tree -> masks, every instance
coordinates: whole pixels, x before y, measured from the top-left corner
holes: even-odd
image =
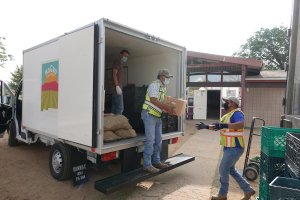
[[[287,27],[279,26],[281,27],[275,27],[271,29],[266,28],[262,28],[247,40],[246,44],[240,46],[240,50],[233,55],[236,56],[250,58],[255,58],[264,61],[264,69],[273,70],[277,70],[284,69],[285,63],[288,63],[288,57],[289,41],[287,35]]]
[[[22,79],[23,75],[23,66],[21,65],[22,66],[17,66],[16,70],[15,71],[11,73],[12,77],[10,82],[8,84],[9,88],[13,91],[17,91],[16,90],[19,84]]]
[[[11,60],[13,60],[13,56],[9,54],[6,53],[6,49],[4,44],[3,42],[5,39],[5,37],[0,37],[0,67],[2,67],[3,68],[6,61]]]

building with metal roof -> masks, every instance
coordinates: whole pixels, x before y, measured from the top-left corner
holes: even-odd
[[[250,123],[253,116],[264,118],[269,125],[279,124],[280,116],[283,112],[282,100],[285,94],[286,80],[287,75],[285,71],[262,71],[263,65],[262,61],[254,59],[242,58],[218,55],[189,51],[187,53],[187,82],[186,84],[188,89],[187,94],[188,102],[187,117],[195,119],[218,119],[224,112],[222,108],[222,98],[230,96],[235,96],[239,98],[241,110],[245,111],[246,119],[246,125]]]

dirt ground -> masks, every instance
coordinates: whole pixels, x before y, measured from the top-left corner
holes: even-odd
[[[186,121],[185,126],[185,136],[181,138],[178,144],[169,146],[170,155],[180,153],[185,153],[195,156],[195,161],[150,179],[143,183],[152,185],[148,190],[134,185],[128,185],[116,192],[108,195],[103,194],[94,189],[94,182],[116,173],[119,168],[118,164],[111,164],[102,169],[97,169],[91,168],[88,172],[90,179],[88,183],[74,188],[71,180],[57,182],[50,174],[48,162],[50,147],[47,147],[43,144],[37,144],[31,145],[21,144],[15,147],[8,147],[7,142],[7,133],[0,141],[0,200],[46,200],[50,199],[63,200],[130,199],[136,200],[145,199],[162,199],[166,200],[173,199],[187,200],[194,199],[209,199],[210,196],[218,191],[218,165],[221,154],[221,149],[219,145],[219,135],[210,131],[206,130],[197,131],[194,127],[195,121]],[[231,179],[228,199],[236,200],[242,198],[242,192],[235,183]],[[254,136],[251,151],[251,157],[259,154],[260,138]],[[239,169],[243,169],[244,157],[239,160],[237,167]],[[250,184],[258,191],[258,179]],[[249,133],[248,129],[245,133]]]

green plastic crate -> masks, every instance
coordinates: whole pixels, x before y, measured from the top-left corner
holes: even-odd
[[[263,126],[261,129],[261,151],[270,157],[277,157],[284,158],[285,156],[286,140],[286,136],[287,132],[300,133],[300,129],[284,128],[277,127]]]
[[[265,181],[262,179],[260,179],[259,186],[259,200],[270,200],[269,189],[269,184]]]
[[[275,200],[300,200],[300,180],[296,179],[287,178],[283,177],[277,177],[269,186],[270,195],[270,199]]]
[[[268,183],[272,182],[276,177],[282,175],[284,172],[285,167],[284,163],[285,159],[284,158],[274,157],[269,157],[262,152],[261,151],[260,164],[260,178],[267,182]]]

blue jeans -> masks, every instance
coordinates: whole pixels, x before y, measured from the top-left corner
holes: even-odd
[[[112,106],[111,111],[112,113],[121,115],[122,114],[124,110],[123,99],[123,94],[119,95],[117,94],[115,88],[112,93]]]
[[[233,177],[238,184],[241,189],[246,193],[253,191],[253,190],[250,185],[238,172],[235,167],[236,162],[237,162],[243,153],[244,149],[242,148],[233,147],[233,148],[228,147],[224,147],[223,152],[223,156],[219,167],[221,188],[220,186],[219,194],[223,196],[227,196],[229,184],[229,174]]]
[[[141,114],[141,117],[144,123],[146,140],[144,146],[143,157],[144,163],[143,161],[144,168],[151,166],[153,164],[151,163],[156,164],[160,162],[160,155],[162,140],[162,120],[149,114],[147,110],[143,110]]]

